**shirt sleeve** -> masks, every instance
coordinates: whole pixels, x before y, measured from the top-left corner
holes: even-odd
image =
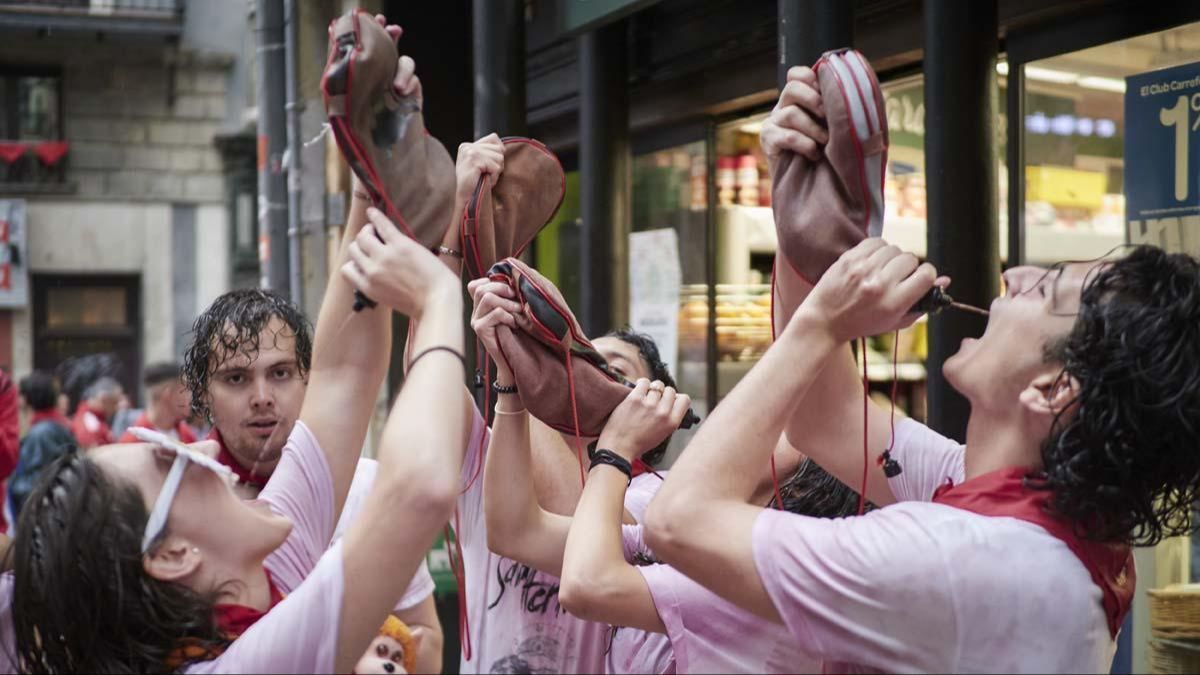
[[[301,584],[328,548],[335,526],[332,477],[324,455],[315,437],[303,422],[296,421],[279,463],[259,498],[270,505],[274,511],[288,518],[293,524],[293,529],[284,544],[267,558],[265,565],[284,592],[290,592]]]
[[[901,467],[901,474],[889,479],[889,485],[897,501],[930,501],[935,490],[949,479],[956,483],[962,482],[964,474],[964,446],[911,419],[906,419],[896,423],[896,436],[892,456]]]
[[[891,507],[861,517],[830,520],[813,518],[772,510],[764,510],[755,521],[752,536],[755,563],[763,585],[799,648],[826,661],[850,662],[892,671],[950,672],[954,664],[945,662],[946,644],[957,644],[954,600],[945,580],[949,576],[937,542],[911,515]]]
[[[633,479],[626,493],[624,502],[626,510],[640,523],[644,521],[644,514],[650,502],[661,486],[668,473],[667,471],[661,471],[658,476],[652,473],[642,474]]]
[[[343,551],[340,542],[328,550],[304,582],[231,644],[220,657],[188,667],[186,673],[334,673],[344,587]]]
[[[426,561],[422,560],[420,565],[403,596],[395,608],[395,612],[400,612],[413,608],[422,602],[434,592],[435,584],[430,572]]]
[[[654,555],[646,545],[644,541],[644,531],[642,525],[632,525],[622,524],[623,555],[626,561],[636,565],[636,561],[640,555],[643,559],[655,559]]]
[[[451,523],[456,531],[456,535],[463,541],[474,540],[475,533],[481,531],[485,524],[483,505],[484,464],[487,447],[490,442],[490,433],[482,416],[476,408],[472,407],[472,429],[464,457],[461,479],[462,489],[457,505],[458,511]]]
[[[356,518],[373,486],[378,468],[378,461],[367,458],[360,458],[341,514],[337,523],[333,536],[333,542],[339,541]],[[424,559],[400,601],[395,608],[397,612],[406,610],[419,604],[434,591],[435,585]]]
[[[666,630],[676,664],[678,673],[693,672],[691,648],[690,633],[685,627],[680,598],[676,591],[676,587],[681,577],[686,584],[688,580],[666,564],[652,564],[637,567],[650,591],[655,608]]]

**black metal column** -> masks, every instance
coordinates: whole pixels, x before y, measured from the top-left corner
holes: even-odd
[[[287,142],[285,82],[286,77],[283,0],[257,0],[255,12],[258,72],[257,106],[258,114],[258,181],[260,242],[266,242],[266,247],[260,246],[261,285],[288,297],[290,288],[289,267],[287,185],[282,161]]]
[[[505,136],[526,134],[525,57],[525,25],[523,0],[473,0],[474,79],[474,134],[476,139],[493,132]]]
[[[579,315],[584,331],[589,335],[599,335],[612,327],[615,298],[614,286],[624,288],[625,262],[615,239],[628,231],[630,200],[630,151],[628,117],[626,22],[619,21],[581,35],[579,40],[580,94],[580,149],[579,154],[582,226],[580,239],[581,303]]]
[[[1007,77],[1006,99],[1007,127],[1006,131],[1007,195],[1008,248],[1007,257],[1007,268],[1023,265],[1026,258],[1024,213],[1025,193],[1024,167],[1025,161],[1023,129],[1025,116],[1025,88],[1024,65],[1010,61]]]
[[[925,0],[925,143],[928,211],[927,230],[927,258],[954,281],[949,291],[959,300],[984,307],[998,294],[999,278],[995,128],[996,110],[997,0]],[[986,320],[960,312],[948,311],[929,319],[928,393],[929,423],[934,430],[963,441],[970,409],[967,400],[951,388],[942,374],[942,363],[957,351],[963,338],[981,336]]]
[[[796,65],[812,65],[822,53],[831,49],[853,46],[854,0],[778,0],[778,83],[781,88],[785,84],[787,69]]]

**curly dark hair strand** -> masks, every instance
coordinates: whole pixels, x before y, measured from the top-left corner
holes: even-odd
[[[252,360],[258,355],[263,331],[273,319],[278,319],[285,326],[275,337],[294,337],[296,358],[300,376],[306,378],[312,360],[312,329],[310,323],[300,310],[285,298],[269,289],[236,289],[219,297],[197,318],[192,327],[192,341],[185,352],[182,370],[183,381],[192,393],[192,413],[207,418],[211,415],[209,391],[210,378],[228,359],[242,355]]]

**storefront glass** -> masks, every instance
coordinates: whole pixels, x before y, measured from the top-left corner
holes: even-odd
[[[717,204],[717,303],[718,399],[728,392],[770,345],[770,275],[777,244],[771,207],[771,188],[767,164],[758,141],[765,112],[718,127],[716,168]],[[889,130],[889,152],[885,183],[885,238],[923,257],[926,247],[926,197],[924,139],[924,90],[921,76],[893,80],[883,85]],[[925,387],[926,325],[923,319],[911,328],[901,332],[898,341],[888,334],[869,341],[868,363],[873,395],[884,402],[891,401],[893,376],[897,382],[895,398],[900,411],[923,420],[925,416]],[[1004,195],[1003,137],[997,139],[995,154],[1000,182],[997,189]],[[1005,204],[999,203],[1002,243],[1005,238]],[[898,365],[893,371],[891,350],[895,348]],[[997,120],[998,134],[1004,132],[1003,116]]]
[[[663,358],[672,372],[679,389],[693,397],[693,410],[706,417],[709,407],[707,400],[708,308],[706,277],[707,168],[705,141],[697,141],[634,157],[632,176],[632,234],[629,241],[630,279],[629,322],[634,329],[649,333],[658,343]],[[676,432],[668,452],[668,461],[674,457],[690,437],[690,432]]]

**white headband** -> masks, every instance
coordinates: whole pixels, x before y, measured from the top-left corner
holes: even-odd
[[[171,505],[181,482],[188,463],[194,463],[218,474],[233,484],[237,479],[230,469],[207,456],[192,450],[185,445],[156,430],[139,427],[132,427],[128,430],[141,441],[151,443],[175,453],[175,458],[147,521],[142,543],[142,554],[148,553],[152,543],[165,527]]]

